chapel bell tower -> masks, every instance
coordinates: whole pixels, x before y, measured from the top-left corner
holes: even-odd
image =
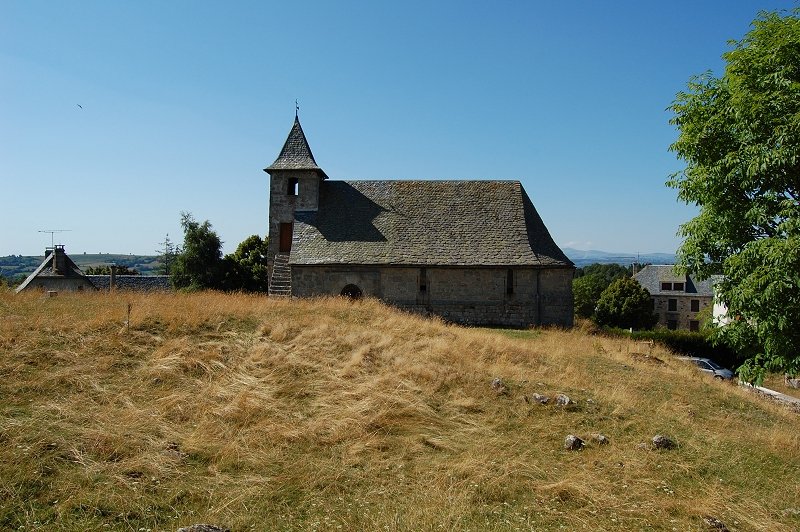
[[[270,186],[268,268],[271,275],[277,254],[282,254],[288,263],[288,256],[291,250],[295,211],[317,211],[319,203],[320,186],[323,180],[328,178],[324,171],[317,165],[296,114],[294,122],[279,156],[271,165],[264,169],[270,176]]]

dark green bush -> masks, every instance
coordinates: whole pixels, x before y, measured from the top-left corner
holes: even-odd
[[[738,354],[727,346],[723,345],[714,345],[706,333],[660,329],[645,331],[636,331],[632,333],[627,330],[616,328],[605,328],[604,333],[616,336],[625,336],[637,341],[653,341],[658,342],[677,354],[687,356],[703,357],[711,359],[723,366],[730,368],[736,368],[743,362],[745,357]]]

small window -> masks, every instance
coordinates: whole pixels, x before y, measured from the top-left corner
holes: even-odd
[[[695,320],[691,320],[689,323],[689,330],[693,332],[699,332],[699,321]]]
[[[682,282],[675,282],[674,284],[673,282],[673,286],[672,290],[675,291],[683,291],[684,289],[684,283]]]
[[[690,308],[691,312],[699,312],[700,308],[700,301],[696,299],[692,299],[690,303]]]
[[[661,290],[664,291],[671,291],[672,289],[672,283],[668,282],[662,282],[661,285]]]
[[[677,299],[673,298],[668,299],[668,311],[671,312],[676,312],[677,310]]]
[[[667,329],[672,330],[676,330],[677,328],[677,320],[667,320]]]
[[[419,290],[422,294],[423,293],[427,292],[427,275],[426,268],[421,268],[420,270],[419,283]]]
[[[299,182],[298,178],[289,178],[288,181],[287,191],[287,195],[292,196],[297,196],[299,193]]]
[[[512,295],[514,292],[514,273],[513,269],[508,269],[507,272],[506,287],[506,291],[507,295]]]

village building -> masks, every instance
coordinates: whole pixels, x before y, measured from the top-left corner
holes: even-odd
[[[72,291],[95,290],[94,286],[79,268],[66,253],[63,245],[56,245],[46,249],[44,261],[16,288],[16,293],[28,290],[37,290],[54,293],[61,291]]]
[[[408,311],[442,316],[445,320],[464,324],[514,326],[548,325],[571,326],[573,322],[572,278],[575,266],[556,245],[519,181],[331,181],[315,160],[297,116],[278,158],[264,170],[270,175],[269,248],[270,295],[306,297],[328,295],[371,296]]]
[[[658,321],[657,325],[672,330],[678,330],[699,331],[702,320],[701,312],[713,305],[713,279],[701,281],[690,275],[677,273],[673,265],[647,265],[633,276],[650,294],[653,301],[654,311],[658,316]]]
[[[53,295],[59,292],[75,292],[87,290],[109,290],[113,289],[137,291],[163,291],[172,289],[169,275],[150,276],[130,275],[116,275],[112,265],[110,275],[86,275],[72,260],[66,253],[63,245],[56,245],[45,250],[45,258],[38,268],[17,287],[16,293],[24,291],[37,290],[49,293]]]

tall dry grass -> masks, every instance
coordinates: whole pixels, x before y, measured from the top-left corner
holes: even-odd
[[[462,328],[402,313],[370,300],[354,303],[337,299],[293,300],[222,294],[62,294],[55,298],[0,293],[0,446],[0,527],[15,529],[172,529],[194,522],[216,522],[237,529],[347,530],[702,529],[704,515],[717,517],[733,530],[791,530],[800,527],[798,416],[729,385],[717,383],[675,361],[658,347],[651,354],[665,363],[637,355],[638,345],[585,330],[538,330],[515,332]],[[524,401],[531,393],[567,393],[576,403],[563,408]],[[680,446],[671,452],[639,447],[659,432],[673,437]],[[562,450],[565,435],[577,434],[589,442],[581,453]],[[494,377],[503,378],[509,393],[497,394],[490,384]],[[589,439],[594,432],[608,435],[612,444],[602,446]]]

